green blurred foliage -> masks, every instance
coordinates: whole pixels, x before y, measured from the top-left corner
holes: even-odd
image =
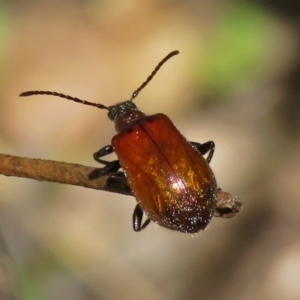
[[[24,300],[37,300],[44,299],[43,293],[40,288],[42,286],[42,282],[46,282],[50,281],[54,274],[58,274],[60,270],[63,270],[62,266],[55,257],[46,251],[41,251],[38,256],[34,257],[34,259],[25,266],[21,272],[21,276],[20,276],[22,288],[22,295]]]
[[[34,276],[28,272],[24,272],[21,277],[22,283],[22,299],[27,300],[36,300],[41,299],[41,296],[37,287],[36,282]]]
[[[238,89],[243,88],[254,79],[259,79],[266,73],[264,61],[268,58],[269,44],[268,38],[270,30],[270,26],[271,15],[260,7],[249,3],[240,3],[234,6],[230,6],[223,15],[216,30],[211,36],[208,42],[204,47],[204,53],[201,57],[201,67],[198,68],[198,76],[201,76],[201,85],[205,95],[215,100],[228,98]]]

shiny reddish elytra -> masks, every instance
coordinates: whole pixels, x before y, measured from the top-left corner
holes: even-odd
[[[26,96],[42,94],[58,96],[84,104],[93,106],[103,109],[107,109],[109,118],[114,121],[118,134],[113,137],[111,144],[102,148],[94,154],[94,158],[105,166],[102,170],[101,175],[106,175],[119,180],[127,179],[130,188],[138,203],[133,216],[133,226],[136,231],[143,229],[151,220],[164,227],[182,232],[195,233],[204,229],[210,221],[216,208],[218,189],[215,177],[209,165],[213,152],[213,141],[203,144],[188,142],[176,128],[167,116],[160,114],[148,116],[141,112],[132,101],[153,77],[166,60],[180,52],[174,50],[162,60],[143,84],[134,92],[129,100],[107,107],[101,104],[90,102],[56,92],[44,91],[34,91],[24,92],[19,96]],[[102,157],[114,151],[119,159],[111,162],[102,160]],[[148,220],[142,225],[143,212],[148,216]],[[205,159],[202,154],[206,153],[210,151],[210,159]],[[122,168],[123,172],[118,171]]]
[[[160,114],[139,118],[128,127],[120,131],[112,140],[112,145],[119,159],[133,193],[141,208],[151,220],[162,226],[179,231],[193,233],[198,232],[206,227],[213,215],[217,200],[217,185],[213,172],[204,158],[182,135],[176,128],[167,116]]]

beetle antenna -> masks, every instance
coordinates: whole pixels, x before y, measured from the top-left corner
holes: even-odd
[[[176,50],[171,52],[162,60],[161,60],[152,72],[148,77],[145,82],[143,82],[141,86],[136,89],[133,93],[129,101],[133,101],[138,95],[141,90],[152,80],[155,75],[165,62],[175,55],[179,54],[179,52],[180,51]]]
[[[28,92],[24,92],[19,95],[21,97],[23,97],[35,95],[50,95],[59,97],[74,101],[78,103],[79,103],[96,107],[101,109],[105,109],[109,110],[108,107],[105,106],[99,103],[95,103],[84,100],[78,99],[80,98],[70,96],[65,94],[60,93],[51,91],[26,91]]]

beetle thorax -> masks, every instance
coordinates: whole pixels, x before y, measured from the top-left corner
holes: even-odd
[[[116,131],[119,132],[130,125],[133,122],[145,116],[145,114],[137,109],[136,105],[131,101],[127,100],[129,101],[122,102],[110,107],[109,108],[108,116],[110,120],[114,121]]]

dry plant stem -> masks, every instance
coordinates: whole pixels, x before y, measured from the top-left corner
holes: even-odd
[[[2,154],[0,154],[0,174],[7,176],[13,176],[33,179],[43,181],[55,182],[80,186],[95,189],[116,192],[115,189],[109,188],[107,184],[108,177],[104,176],[98,176],[94,179],[89,178],[90,174],[91,174],[99,169],[82,165],[48,160],[36,159],[13,156]],[[123,194],[130,194],[121,191],[119,192]]]
[[[106,176],[99,175],[99,168],[88,167],[83,165],[47,160],[27,158],[0,154],[0,174],[8,176],[13,176],[33,179],[43,181],[55,182],[74,185],[117,193],[127,195],[131,195],[131,192],[125,177],[119,178],[114,182],[114,178],[110,178]],[[236,216],[242,209],[242,202],[238,197],[234,197],[229,193],[219,190],[217,195],[218,201],[214,215],[215,217],[232,218]]]

